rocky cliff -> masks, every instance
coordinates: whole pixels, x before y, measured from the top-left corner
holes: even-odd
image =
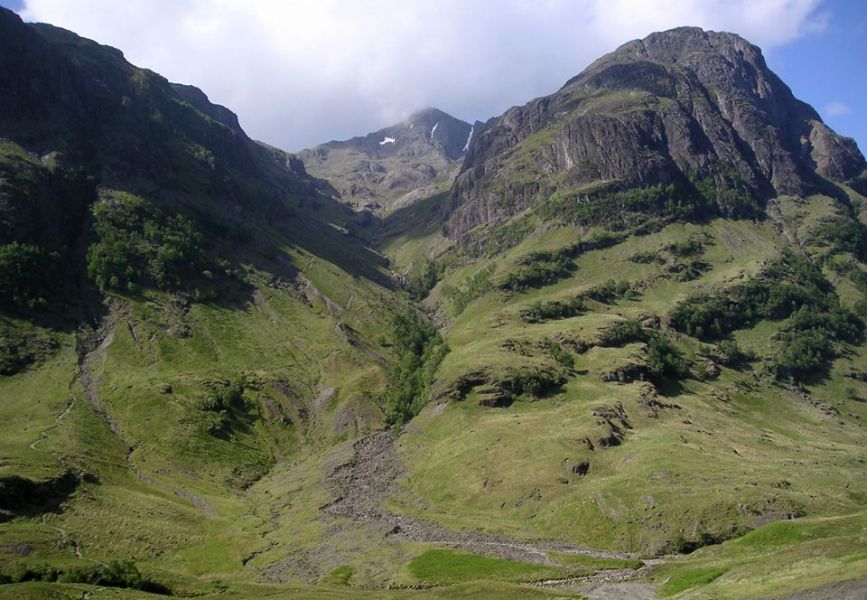
[[[839,136],[824,124],[814,109],[794,97],[790,89],[767,67],[760,49],[736,35],[683,27],[629,42],[597,61],[555,93],[514,108],[489,122],[469,146],[467,159],[451,193],[446,230],[450,237],[460,239],[476,225],[500,221],[549,198],[555,191],[562,195],[574,190],[573,202],[589,199],[579,193],[597,184],[619,189],[673,184],[680,194],[695,193],[696,184],[710,185],[718,198],[726,188],[759,202],[781,194],[801,195],[816,185],[818,176],[841,181],[857,177],[865,168],[864,158],[852,139]],[[736,207],[722,201],[715,209],[724,214],[738,212]]]

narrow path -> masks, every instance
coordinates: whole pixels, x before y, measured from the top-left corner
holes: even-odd
[[[104,567],[108,566],[106,564],[98,560],[84,556],[82,544],[77,540],[71,537],[66,529],[58,526],[49,524],[46,520],[45,516],[43,516],[42,521],[44,525],[60,533],[61,537],[61,543],[65,545],[71,545],[73,550],[73,554],[78,558],[98,565]]]
[[[48,427],[42,431],[39,438],[29,446],[32,450],[44,452],[49,452],[49,451],[38,448],[38,445],[42,443],[48,439],[48,433],[61,425],[63,420],[71,411],[74,407],[76,403],[74,398],[70,398],[64,411],[55,417],[55,423]]]

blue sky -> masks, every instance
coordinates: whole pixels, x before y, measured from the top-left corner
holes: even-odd
[[[867,56],[867,3],[863,0],[838,0],[824,2],[820,8],[829,18],[823,31],[811,34],[765,53],[769,65],[792,89],[795,95],[815,107],[826,123],[838,132],[855,138],[863,152],[867,152]]]
[[[25,18],[49,22],[122,50],[133,64],[153,69],[171,80],[200,86],[213,100],[235,110],[249,135],[289,150],[370,132],[395,122],[421,107],[434,106],[468,121],[496,116],[508,107],[554,91],[593,60],[629,40],[681,24],[737,32],[762,47],[769,65],[792,89],[797,97],[813,105],[832,129],[856,139],[863,151],[867,150],[867,0],[473,0],[287,0],[232,2],[213,0],[123,0],[0,0],[0,4],[21,12]]]

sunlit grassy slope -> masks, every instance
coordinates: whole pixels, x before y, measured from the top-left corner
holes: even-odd
[[[400,438],[400,455],[409,466],[407,498],[394,501],[399,509],[438,520],[454,528],[482,529],[524,539],[554,538],[595,547],[637,551],[645,555],[679,551],[738,537],[773,520],[796,530],[862,510],[867,496],[864,455],[867,384],[848,375],[867,366],[866,346],[845,348],[826,376],[811,377],[804,388],[770,376],[764,368],[782,348],[774,336],[782,323],[764,320],[731,335],[741,348],[755,354],[755,360],[735,368],[721,366],[718,374],[705,372],[704,349],[713,346],[667,328],[669,310],[693,292],[726,288],[754,277],[785,248],[796,246],[824,265],[853,259],[844,252],[827,261],[831,249],[813,235],[820,223],[849,209],[827,196],[805,199],[779,198],[774,216],[761,221],[717,219],[697,224],[674,224],[650,235],[633,236],[612,247],[579,255],[574,272],[554,283],[516,293],[498,287],[531,251],[562,249],[592,233],[565,227],[542,227],[505,252],[471,260],[447,248],[438,255],[450,268],[426,301],[450,316],[443,335],[452,349],[440,368],[433,400]],[[760,597],[769,591],[806,589],[836,579],[863,576],[858,525],[850,537],[828,534],[827,548],[802,544],[798,533],[783,551],[758,534],[696,555],[681,567],[677,561],[659,574],[666,595],[707,584],[695,597]],[[690,376],[655,387],[646,381],[603,382],[604,373],[645,360],[644,343],[602,348],[594,345],[601,331],[622,320],[657,318],[690,364]],[[529,324],[520,317],[524,309],[541,301],[566,300],[609,279],[629,281],[638,296],[606,304],[593,302],[578,316]],[[542,394],[518,394],[506,408],[487,405],[495,387],[519,372],[560,372],[565,383]],[[696,278],[682,281],[672,269],[671,245],[691,239],[704,240],[700,258],[705,264]],[[823,269],[845,306],[852,307],[863,294],[829,265]],[[759,557],[774,561],[804,560],[798,577],[766,576]],[[549,349],[552,340],[569,354],[574,364],[565,368]],[[436,234],[420,229],[417,245],[436,248]],[[698,576],[687,586],[691,566],[728,576]],[[610,422],[620,430],[616,445],[599,444],[611,431]],[[404,241],[393,250],[399,258],[411,255],[413,243]],[[640,263],[629,259],[645,252],[662,260]],[[837,547],[842,558],[822,552]],[[469,292],[457,302],[454,289]]]
[[[845,376],[865,366],[865,347],[853,348],[834,362],[829,376],[809,382],[805,392],[768,376],[762,368],[778,348],[772,336],[781,324],[765,321],[733,334],[741,348],[756,353],[756,361],[708,376],[700,351],[710,343],[668,332],[690,364],[691,376],[656,387],[648,381],[604,382],[602,375],[646,360],[643,342],[599,348],[599,332],[624,319],[665,319],[670,308],[694,290],[721,288],[752,277],[787,244],[786,231],[807,241],[811,222],[838,210],[833,202],[819,196],[803,204],[781,198],[780,207],[788,222],[783,232],[770,220],[678,224],[578,256],[575,272],[555,283],[516,293],[497,287],[529,251],[561,248],[589,233],[562,227],[540,229],[520,244],[494,257],[467,259],[423,224],[401,240],[399,263],[410,270],[414,260],[439,260],[449,265],[427,301],[449,319],[442,333],[451,350],[437,372],[428,406],[406,426],[397,448],[407,467],[404,492],[388,501],[390,510],[425,516],[455,529],[485,530],[519,539],[544,538],[650,556],[732,539],[665,564],[653,575],[662,595],[759,598],[766,591],[803,589],[863,574],[861,513],[867,496],[863,453],[866,383]],[[360,590],[386,585],[451,584],[474,579],[529,579],[556,574],[530,565],[512,566],[477,557],[439,557],[426,544],[386,543],[346,519],[337,529],[319,517],[319,508],[333,499],[328,473],[352,456],[351,441],[382,426],[381,394],[391,350],[379,342],[400,296],[288,245],[286,258],[301,266],[305,282],[291,289],[273,287],[251,270],[256,289],[241,307],[185,303],[155,293],[113,299],[101,344],[82,358],[71,333],[44,365],[2,380],[3,472],[45,481],[70,471],[88,475],[59,511],[18,518],[0,525],[0,559],[3,565],[44,564],[65,568],[115,559],[134,559],[144,574],[181,594],[211,594],[227,588],[238,598],[295,592],[312,597],[363,597]],[[607,304],[591,301],[578,317],[525,323],[521,310],[539,301],[569,298],[609,279],[629,281],[639,294]],[[517,394],[509,406],[485,406],[496,385],[520,372],[555,372],[563,383],[540,394]],[[706,266],[697,278],[680,282],[671,272],[671,244],[701,238]],[[412,594],[433,597],[530,597],[547,593],[487,582]],[[3,594],[77,598],[81,585],[33,583],[0,587]],[[203,408],[211,390],[243,379],[243,402],[223,415]],[[324,587],[269,587],[259,582],[271,567],[286,563],[279,580],[318,579]],[[445,288],[467,289],[467,280],[483,271],[488,282],[458,311]],[[799,577],[766,576],[760,561],[797,562]],[[844,279],[827,270],[845,304],[857,300]],[[484,379],[455,397],[454,383],[474,372]],[[667,257],[661,264],[629,260],[644,251]],[[89,384],[113,427],[93,410]],[[551,349],[552,341],[572,359],[565,365]],[[367,591],[371,598],[411,593]],[[80,376],[79,361],[87,363],[89,383]],[[140,593],[106,589],[106,597]],[[827,248],[804,245],[818,256]]]

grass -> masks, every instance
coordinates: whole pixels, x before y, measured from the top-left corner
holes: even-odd
[[[682,560],[661,567],[654,577],[662,584],[660,590],[664,596],[675,596],[690,589],[690,598],[730,598],[734,599],[763,597],[817,587],[828,583],[858,579],[867,576],[867,554],[864,550],[864,540],[867,533],[867,514],[860,512],[842,516],[816,517],[770,523],[740,538],[701,550]]]
[[[674,576],[669,579],[660,589],[660,594],[664,597],[669,597],[690,589],[710,583],[722,575],[726,572],[726,568],[703,568],[687,569],[680,571]]]
[[[765,321],[732,336],[760,358],[740,371],[723,367],[715,379],[688,378],[657,393],[648,382],[603,383],[602,373],[644,360],[644,345],[575,350],[616,321],[664,317],[671,306],[694,291],[730,285],[756,274],[784,242],[767,222],[715,220],[705,224],[680,224],[575,258],[576,272],[553,284],[517,293],[486,288],[448,321],[441,332],[451,350],[434,377],[434,395],[471,371],[482,370],[496,383],[519,370],[556,370],[567,382],[542,398],[520,397],[508,408],[481,407],[482,388],[444,406],[427,405],[399,437],[397,450],[406,467],[404,489],[388,502],[388,510],[424,516],[450,527],[483,530],[526,540],[545,538],[651,555],[671,551],[679,543],[732,538],[665,565],[653,576],[669,596],[751,598],[867,574],[863,508],[867,499],[861,456],[867,384],[845,376],[867,360],[864,345],[835,360],[828,379],[811,384],[809,400],[760,376],[778,325]],[[42,480],[71,468],[95,476],[81,485],[58,513],[20,517],[0,524],[0,568],[20,561],[75,566],[74,539],[86,560],[134,559],[144,573],[183,595],[347,597],[548,597],[555,594],[513,583],[609,568],[636,568],[640,562],[555,554],[562,567],[535,566],[373,536],[364,524],[326,515],[319,508],[334,500],[328,475],[351,458],[353,440],[383,425],[381,398],[394,349],[379,343],[392,313],[406,306],[406,298],[289,242],[273,229],[260,234],[281,243],[282,258],[301,269],[308,284],[280,288],[250,264],[246,268],[255,289],[239,306],[176,302],[161,293],[116,299],[113,335],[88,363],[102,403],[119,427],[120,437],[89,407],[70,333],[45,363],[0,381],[0,476],[15,473]],[[382,243],[403,270],[435,254],[449,266],[426,302],[450,313],[444,285],[459,287],[486,268],[498,282],[529,252],[560,249],[591,232],[562,227],[541,228],[495,257],[473,259],[448,248],[438,231],[401,210],[393,214],[394,234]],[[572,319],[524,324],[519,312],[534,302],[567,298],[613,277],[642,288],[638,299],[597,304]],[[701,257],[712,267],[693,281],[676,281],[658,264],[635,264],[629,257],[686,241],[698,234],[709,236]],[[243,376],[247,383],[226,432],[212,434],[219,415],[200,408],[212,387]],[[57,584],[0,585],[0,597],[114,597],[136,593]],[[793,228],[828,211],[821,198],[786,212]],[[682,335],[672,337],[686,357],[699,362],[700,342]],[[386,585],[409,586],[421,581],[444,587],[427,591],[372,589]],[[285,585],[261,585],[258,573],[275,567]],[[622,429],[618,446],[599,442],[612,434],[608,420]],[[552,356],[551,340],[575,363]],[[428,220],[441,198],[418,213]],[[571,468],[589,462],[584,476]],[[763,523],[797,514],[801,519]],[[28,557],[12,550],[27,545]]]
[[[564,577],[574,574],[569,570],[482,556],[443,549],[431,549],[413,559],[408,566],[410,572],[419,580],[432,585],[446,585],[481,580],[516,581],[531,581]]]
[[[226,586],[203,588],[196,597],[213,598],[225,597],[227,593],[239,600],[268,599],[295,597],[319,600],[347,600],[351,599],[374,600],[410,599],[425,600],[479,599],[484,600],[508,600],[581,598],[574,595],[504,582],[488,582],[467,583],[427,590],[362,590],[328,586],[316,586],[299,584]],[[39,600],[77,600],[84,594],[96,600],[120,600],[157,599],[163,597],[136,591],[111,588],[101,588],[80,584],[23,583],[19,584],[0,586],[0,600],[17,600],[23,597]]]
[[[350,586],[354,570],[351,565],[342,565],[332,570],[324,577],[320,580],[322,584],[345,586]]]
[[[572,353],[566,339],[591,340],[614,320],[662,315],[693,290],[725,286],[752,276],[777,253],[781,242],[768,223],[719,220],[700,225],[672,225],[654,234],[631,238],[617,246],[578,257],[576,273],[560,282],[518,294],[490,289],[450,322],[443,335],[452,350],[440,368],[435,393],[465,374],[481,370],[496,381],[511,369],[557,367],[542,343],[545,338],[557,340],[574,358],[574,367],[563,390],[547,398],[496,409],[476,405],[481,396],[472,391],[465,400],[434,411],[425,411],[414,421],[415,429],[400,439],[400,454],[409,467],[407,482],[420,501],[406,500],[401,510],[432,517],[454,528],[477,528],[522,538],[555,537],[597,547],[654,553],[672,550],[681,540],[698,543],[709,535],[725,538],[738,535],[775,516],[854,510],[865,489],[852,456],[859,444],[857,429],[837,422],[772,383],[756,382],[750,372],[724,368],[716,380],[705,382],[687,378],[673,396],[661,400],[678,407],[651,412],[641,401],[648,384],[604,384],[599,375],[615,366],[637,362],[644,352],[639,344],[618,348],[593,348],[582,354]],[[537,301],[566,298],[612,277],[612,273],[641,287],[641,298],[593,308],[575,318],[526,325],[519,318],[521,308]],[[448,271],[439,287],[461,281],[486,265],[496,265],[495,279],[509,272],[530,250],[554,250],[575,239],[574,229],[552,228],[537,232],[491,261],[479,261]],[[697,237],[707,236],[701,256],[712,267],[695,280],[683,282],[667,276],[658,264],[642,265],[628,260],[637,252],[653,252]],[[580,440],[601,438],[604,431],[593,411],[621,403],[631,425],[620,447],[588,450]],[[851,412],[864,418],[863,406],[849,401],[838,374],[811,391],[845,414]],[[766,357],[775,349],[767,342],[775,324],[759,323],[755,328],[736,332],[737,343]],[[698,342],[682,337],[676,342],[688,358],[697,360]],[[587,477],[573,477],[568,466],[583,460],[591,463]],[[837,373],[858,362],[860,354],[840,361]],[[791,461],[798,453],[812,458],[807,465]],[[522,351],[507,349],[510,340]],[[761,359],[752,366],[761,370]]]

